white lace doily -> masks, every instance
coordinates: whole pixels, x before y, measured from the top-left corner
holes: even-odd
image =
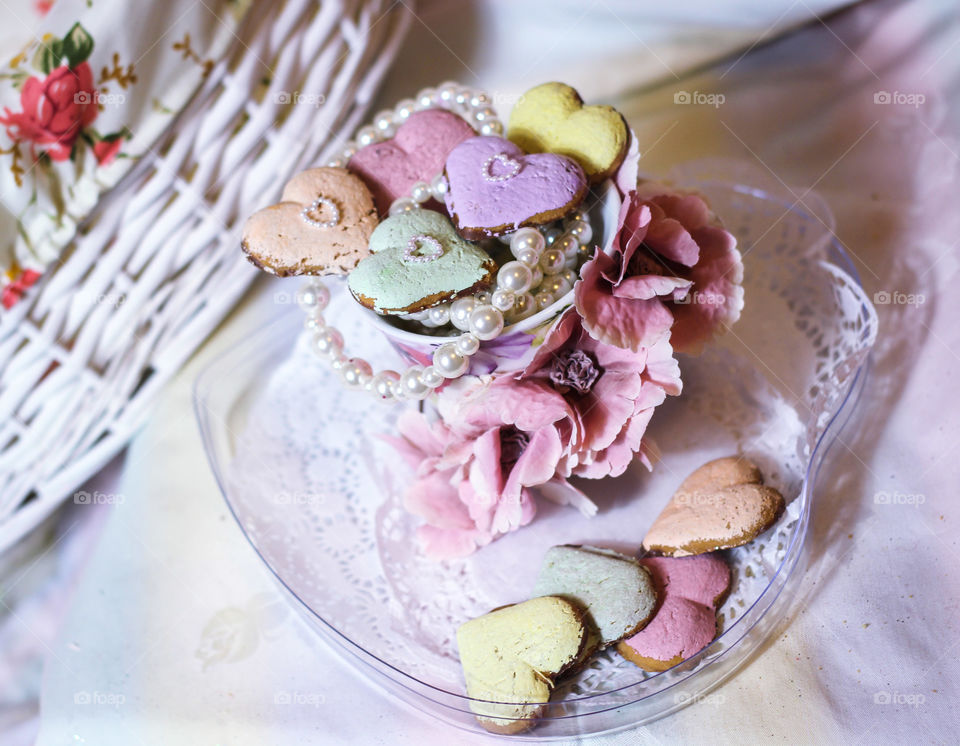
[[[376,434],[391,431],[398,411],[342,388],[332,373],[312,355],[302,334],[288,359],[275,361],[267,382],[251,382],[249,408],[231,436],[235,457],[221,467],[229,502],[251,542],[286,586],[316,615],[367,652],[403,673],[384,672],[456,695],[464,691],[454,640],[458,625],[497,606],[527,599],[546,548],[559,543],[589,543],[635,553],[645,532],[685,475],[713,457],[743,452],[759,464],[768,480],[791,502],[777,527],[747,546],[727,552],[735,581],[720,616],[730,632],[779,570],[805,505],[798,498],[814,447],[845,396],[876,335],[876,317],[859,284],[837,266],[829,210],[811,194],[798,203],[793,195],[730,185],[731,165],[719,162],[675,172],[677,184],[698,184],[739,242],[744,255],[746,308],[739,324],[698,358],[680,357],[685,392],[656,410],[649,431],[661,450],[661,461],[650,475],[637,466],[618,479],[579,482],[601,509],[593,520],[541,499],[535,522],[463,560],[439,563],[419,555],[412,535],[419,520],[402,511],[400,496],[411,475]],[[628,686],[643,687],[648,674],[608,650],[560,687],[557,698],[571,700]],[[392,353],[361,319],[356,303],[336,296],[330,312],[358,352],[370,360]],[[669,675],[647,681],[652,692],[671,683]]]

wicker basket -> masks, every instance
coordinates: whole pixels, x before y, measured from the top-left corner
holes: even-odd
[[[297,170],[327,159],[360,122],[412,18],[404,5],[384,0],[289,0],[275,3],[254,3],[232,52],[212,70],[202,88],[153,150],[100,202],[58,264],[11,311],[0,316],[0,552],[26,534],[124,445],[148,412],[157,393],[236,302],[255,274],[238,251],[240,227],[246,215],[278,197],[282,184]]]

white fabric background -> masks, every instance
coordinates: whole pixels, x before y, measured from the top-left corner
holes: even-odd
[[[881,336],[859,414],[834,448],[820,482],[805,568],[790,612],[764,649],[707,704],[696,704],[652,725],[595,740],[597,744],[766,740],[797,742],[954,742],[960,721],[954,703],[958,695],[958,510],[952,494],[960,476],[960,436],[954,394],[960,339],[950,287],[958,271],[956,185],[960,154],[960,27],[951,2],[872,2],[688,79],[640,92],[650,52],[627,42],[608,49],[621,63],[615,84],[601,58],[567,43],[525,77],[507,77],[508,43],[493,25],[439,7],[425,14],[383,95],[385,104],[437,79],[438,69],[475,84],[457,57],[505,98],[544,78],[569,77],[593,100],[619,93],[619,103],[638,133],[647,171],[697,156],[730,155],[752,161],[788,184],[816,186],[837,213],[839,238],[855,258],[869,292],[923,294],[922,305],[880,305]],[[47,645],[39,744],[267,744],[349,743],[434,744],[489,742],[456,733],[382,695],[331,653],[289,612],[228,514],[204,459],[190,406],[190,384],[205,362],[274,312],[275,283],[265,281],[169,388],[151,422],[134,441],[122,464],[87,488],[116,498],[108,509],[76,510],[63,516],[59,544],[75,551],[66,565],[76,572],[86,537],[100,535],[81,574],[55,641],[41,628],[31,634],[35,645]],[[673,104],[677,90],[723,93],[720,108]],[[921,106],[873,103],[877,91],[925,94]],[[276,705],[277,692],[306,694],[314,704]],[[125,699],[119,704],[77,704],[83,693]],[[587,45],[603,31],[580,22],[576,36]],[[481,39],[468,46],[461,31],[467,19]],[[882,504],[878,492],[899,495],[912,504]],[[877,704],[881,692],[915,704]],[[629,81],[627,54],[634,54],[638,79]],[[584,6],[564,2],[563,13],[580,14]]]

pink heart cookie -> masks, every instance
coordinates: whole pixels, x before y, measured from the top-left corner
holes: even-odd
[[[523,226],[541,225],[561,218],[581,203],[588,189],[588,181],[581,167],[568,157],[551,153],[528,154],[507,139],[493,136],[478,136],[460,143],[447,158],[445,169],[448,182],[446,206],[460,235],[472,240],[509,233]]]
[[[390,205],[398,198],[409,196],[412,186],[419,181],[429,182],[442,171],[447,156],[456,145],[475,134],[471,126],[458,116],[442,109],[430,109],[411,114],[405,123],[400,126],[394,138],[362,147],[349,159],[348,168],[361,177],[373,193],[379,213],[382,217],[388,213]]]
[[[651,621],[639,633],[618,644],[618,652],[646,671],[664,671],[695,655],[713,641],[717,633],[716,611],[729,590],[731,578],[729,568],[718,554],[702,554],[691,557],[646,557],[639,562],[651,572],[660,604]]]

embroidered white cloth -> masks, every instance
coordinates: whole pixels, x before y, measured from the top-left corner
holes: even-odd
[[[3,10],[8,22],[0,35],[0,313],[13,305],[59,255],[104,192],[112,187],[153,145],[235,39],[234,33],[248,6],[247,0],[173,0],[169,2],[133,3],[104,0],[17,3]]]

